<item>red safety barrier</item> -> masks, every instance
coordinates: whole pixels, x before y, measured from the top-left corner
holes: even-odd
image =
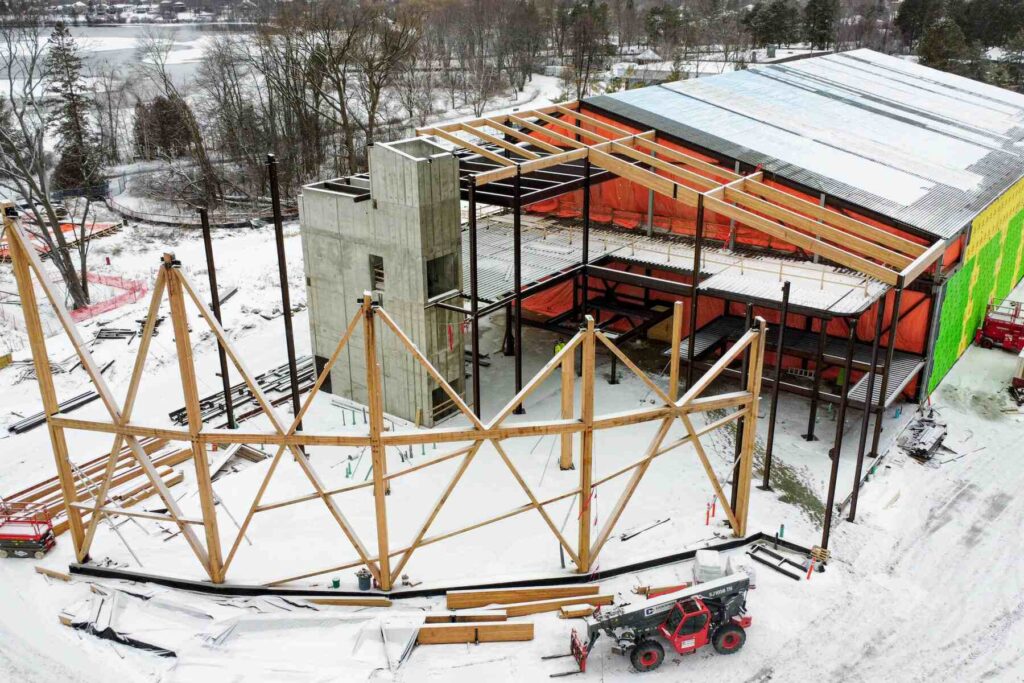
[[[87,273],[88,282],[123,290],[122,293],[104,301],[85,307],[77,309],[71,311],[71,317],[76,323],[116,309],[129,303],[134,303],[147,293],[148,287],[143,281],[129,280],[122,277],[92,273]]]

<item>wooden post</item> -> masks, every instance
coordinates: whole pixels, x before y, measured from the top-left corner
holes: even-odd
[[[682,301],[676,301],[673,306],[672,329],[671,339],[670,364],[669,389],[668,395],[673,402],[677,400],[680,375],[680,349],[682,337],[683,305]]]
[[[578,554],[579,558],[578,571],[582,573],[590,572],[590,545],[592,521],[591,516],[594,397],[595,356],[596,352],[594,322],[593,317],[588,315],[585,319],[586,323],[586,330],[583,342],[583,366],[581,414],[584,429],[580,434],[581,449],[580,472]]]
[[[197,385],[184,298],[177,262],[172,254],[164,254],[163,263],[167,276],[167,289],[169,304],[188,423],[207,548],[210,575],[213,583],[222,583],[224,579],[221,546],[209,463],[205,445],[200,438],[203,422]]]
[[[391,589],[391,578],[386,499],[390,485],[386,478],[386,450],[381,440],[384,423],[383,406],[380,395],[374,311],[370,292],[365,292],[363,296],[364,334],[364,343],[366,363],[370,442],[372,461],[373,487],[380,573],[380,588],[385,591]]]
[[[569,353],[563,358],[561,366],[561,419],[566,420],[572,420],[574,413],[575,357],[575,353]],[[560,470],[569,470],[574,469],[572,454],[573,440],[573,433],[565,433],[560,436],[561,445]]]
[[[83,543],[84,535],[80,509],[73,506],[80,501],[70,463],[64,429],[51,423],[49,418],[59,412],[59,406],[54,385],[45,338],[39,315],[39,310],[28,263],[28,256],[23,252],[21,242],[14,237],[16,210],[12,204],[5,203],[3,207],[4,215],[3,220],[29,341],[34,365],[48,427],[49,434],[70,531],[77,559],[81,562],[86,560]]]
[[[748,372],[746,388],[751,397],[744,420],[746,424],[743,434],[736,485],[737,499],[734,511],[738,526],[734,531],[737,537],[746,536],[756,435],[756,430],[763,365],[763,358],[766,334],[766,324],[763,318],[757,318],[757,325],[759,332],[757,339],[750,344],[748,355]]]

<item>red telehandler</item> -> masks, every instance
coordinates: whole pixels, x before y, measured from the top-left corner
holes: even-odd
[[[660,595],[642,602],[608,609],[600,609],[584,620],[587,626],[586,642],[574,628],[571,637],[571,652],[580,670],[553,675],[560,676],[586,672],[587,659],[602,633],[614,640],[613,652],[628,656],[636,671],[645,672],[658,668],[664,660],[666,650],[657,636],[667,641],[678,654],[688,654],[710,644],[721,654],[733,654],[743,647],[752,619],[746,615],[746,596],[751,583],[747,573],[739,572]]]

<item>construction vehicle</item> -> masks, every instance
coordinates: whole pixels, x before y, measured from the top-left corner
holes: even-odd
[[[975,342],[984,348],[1000,347],[1005,350],[1020,353],[1024,348],[1024,303],[1012,301],[1005,301],[999,304],[991,304],[987,307],[986,315],[982,324],[975,336]]]
[[[628,656],[636,671],[645,672],[658,668],[664,660],[666,650],[656,636],[668,641],[678,654],[690,654],[710,643],[719,654],[733,654],[743,647],[746,637],[746,630],[751,624],[751,617],[746,615],[746,597],[751,580],[745,572],[738,571],[727,575],[656,596],[639,603],[598,610],[591,616],[584,619],[586,626],[586,642],[574,628],[569,647],[579,667],[579,673],[585,673],[588,657],[602,633],[614,640],[613,652]]]
[[[52,522],[45,507],[38,503],[11,503],[0,501],[0,558],[15,557],[33,557],[40,560],[56,543]]]

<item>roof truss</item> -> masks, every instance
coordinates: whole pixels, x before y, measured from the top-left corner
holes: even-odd
[[[581,111],[579,101],[419,129],[418,135],[434,135],[460,148],[460,169],[467,184],[473,184],[483,201],[511,206],[516,176],[520,176],[520,204],[528,204],[577,189],[583,185],[584,159],[592,166],[591,183],[620,177],[693,207],[700,203],[711,211],[892,286],[909,284],[943,256],[945,244],[923,245],[881,227],[848,216],[765,183],[761,173],[744,176],[689,153],[658,143],[655,130],[631,131],[625,125],[609,123]],[[527,183],[523,176],[537,174]]]

